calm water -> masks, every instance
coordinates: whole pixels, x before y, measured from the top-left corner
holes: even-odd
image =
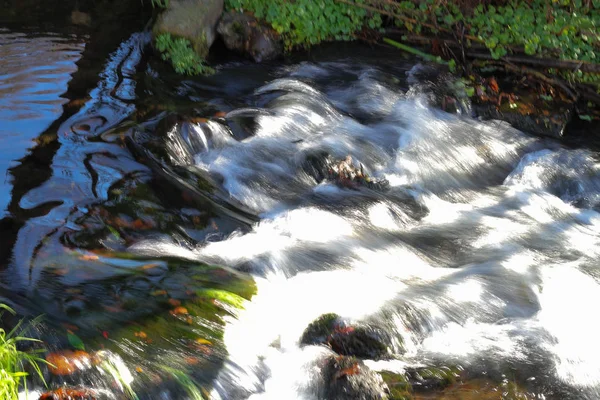
[[[300,346],[299,340],[309,323],[326,312],[381,329],[391,340],[391,354],[384,360],[365,360],[373,370],[399,372],[421,366],[445,366],[464,370],[465,385],[415,398],[495,398],[594,399],[600,397],[600,351],[593,308],[600,300],[598,260],[600,256],[600,165],[595,151],[529,136],[497,121],[479,122],[464,114],[450,115],[431,107],[431,86],[418,77],[423,68],[412,61],[389,61],[388,53],[355,45],[330,47],[281,64],[259,66],[236,61],[220,65],[214,77],[184,80],[143,54],[150,37],[137,32],[103,55],[100,71],[81,64],[88,37],[23,33],[5,30],[0,31],[0,171],[1,299],[28,318],[43,314],[45,320],[33,330],[53,352],[83,346],[100,361],[83,363],[78,373],[68,377],[47,374],[51,388],[66,383],[94,388],[100,398],[128,398],[133,390],[142,399],[220,398],[225,399],[323,399],[322,363],[332,352],[323,346]],[[347,158],[382,186],[368,187],[343,184],[314,172],[325,158],[337,165]],[[521,398],[504,389],[508,383],[519,386]]]

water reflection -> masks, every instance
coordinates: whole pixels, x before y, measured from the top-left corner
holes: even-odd
[[[62,114],[62,106],[68,101],[60,95],[65,93],[72,73],[76,71],[76,65],[85,47],[85,39],[70,35],[61,35],[48,33],[41,35],[30,35],[0,30],[0,184],[0,219],[7,215],[6,209],[11,197],[12,184],[8,169],[17,165],[28,149],[35,145],[35,139],[55,120]]]

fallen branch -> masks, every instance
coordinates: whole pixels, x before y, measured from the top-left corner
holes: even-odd
[[[506,56],[501,59],[511,63],[525,64],[547,68],[575,71],[580,70],[583,72],[600,74],[600,64],[574,60],[565,60],[541,58],[530,56]],[[489,60],[494,60],[494,58],[489,54],[474,52],[467,52],[466,55],[471,58]]]
[[[399,49],[418,56],[428,61],[435,62],[439,64],[447,65],[449,63],[441,58],[442,57],[432,55],[419,50],[401,43],[400,43],[388,38],[383,38],[384,42],[395,47]]]
[[[600,74],[600,64],[577,60],[564,60],[549,58],[542,58],[521,54],[501,57],[502,59],[512,63],[524,64],[549,68],[574,71],[580,70],[583,72]],[[406,41],[413,43],[417,43],[426,45],[431,44],[432,40],[437,40],[441,43],[450,47],[459,48],[461,47],[459,42],[453,39],[414,35],[415,34],[406,36]],[[479,59],[492,60],[496,61],[489,53],[487,47],[477,44],[470,46],[470,51],[466,52],[466,56],[473,59]],[[522,52],[522,50],[512,46],[511,50],[514,52]]]

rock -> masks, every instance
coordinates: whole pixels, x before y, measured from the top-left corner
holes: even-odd
[[[66,388],[61,388],[51,391],[45,393],[40,396],[38,400],[96,400],[97,398],[96,394],[92,390],[84,388],[68,388],[64,387]]]
[[[153,33],[155,37],[164,33],[168,33],[175,37],[182,37],[190,41],[195,52],[204,59],[207,55],[210,47],[214,41],[216,35],[215,28],[223,9],[223,0],[170,0],[168,7],[159,17],[153,29]]]
[[[362,164],[356,166],[353,161],[351,156],[347,156],[344,160],[335,159],[330,155],[322,151],[321,153],[308,155],[302,165],[302,169],[309,175],[313,177],[317,183],[327,180],[332,182],[341,187],[353,189],[358,189],[362,187],[378,191],[384,191],[389,189],[389,182],[384,179],[377,179],[373,178],[366,173]]]
[[[361,361],[353,357],[339,356],[331,356],[326,359],[323,369],[324,385],[322,397],[327,399],[344,400],[375,400],[388,398],[388,389],[380,375],[372,371]]]
[[[359,324],[350,324],[343,320],[337,314],[325,314],[309,325],[303,334],[300,341],[302,345],[308,345],[325,344],[338,354],[353,356],[366,359],[378,359],[387,358],[392,355],[392,341],[389,335],[381,329],[372,326]]]
[[[412,387],[404,374],[386,371],[381,371],[380,375],[386,384],[388,388],[388,400],[412,400],[413,398]]]
[[[520,80],[518,76],[508,75],[502,78],[493,76],[487,77],[476,77],[472,83],[474,91],[472,98],[474,113],[483,119],[496,119],[508,122],[515,128],[535,135],[557,137],[561,137],[571,119],[575,105],[573,101],[558,89],[546,84]]]
[[[217,32],[221,35],[226,47],[230,50],[238,52],[251,58],[256,62],[260,62],[274,59],[282,55],[283,51],[283,46],[278,33],[269,26],[258,21],[255,17],[245,14],[231,12],[227,12],[222,17],[217,27]]]
[[[55,375],[70,375],[76,372],[88,369],[92,366],[92,357],[89,353],[82,351],[76,351],[66,350],[66,351],[51,353],[46,356],[46,360],[49,365],[49,371]]]
[[[563,136],[567,125],[570,122],[572,114],[572,108],[565,108],[563,107],[550,111],[543,110],[537,107],[532,107],[526,102],[514,102],[515,109],[510,109],[504,106],[499,108],[494,104],[479,104],[474,106],[474,110],[477,115],[484,119],[497,119],[507,122],[517,129],[531,134],[559,138]]]

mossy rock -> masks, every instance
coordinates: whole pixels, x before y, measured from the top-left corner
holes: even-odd
[[[382,400],[388,398],[388,390],[387,386],[380,375],[371,370],[360,360],[354,357],[340,356],[333,356],[326,358],[323,370],[324,388],[323,397],[327,399],[346,400]]]
[[[155,38],[162,34],[169,34],[174,37],[180,37],[189,40],[194,50],[201,58],[205,58],[208,54],[210,47],[215,40],[216,32],[215,33],[216,25],[223,11],[223,0],[170,0],[167,8],[159,17],[153,29],[153,34]]]
[[[383,371],[379,373],[386,384],[388,388],[388,400],[413,400],[413,396],[412,387],[405,375],[393,372],[387,371]]]
[[[336,314],[324,314],[309,325],[303,334],[300,341],[301,345],[312,345],[323,344],[329,347],[338,354],[358,357],[365,359],[375,359],[390,358],[392,355],[392,341],[390,335],[382,329],[370,325],[350,323],[344,320]]]

